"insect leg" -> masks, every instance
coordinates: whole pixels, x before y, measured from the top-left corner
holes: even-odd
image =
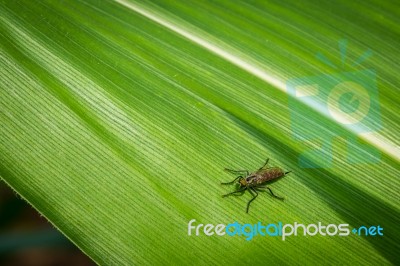
[[[258,169],[258,171],[262,170],[268,163],[269,162],[269,158],[268,158],[265,163],[262,167]]]
[[[234,170],[225,168],[224,170],[231,173],[236,174],[246,173],[247,177],[249,174],[248,170]]]
[[[273,197],[278,198],[276,199],[284,200],[284,198],[282,197],[276,196],[269,187],[266,187],[269,191]]]
[[[235,191],[234,191],[230,193],[223,195],[222,196],[222,197],[226,197],[236,193],[244,192],[247,188],[248,187],[245,187],[239,190]]]
[[[246,213],[248,213],[250,205],[253,200],[255,200],[258,195],[257,191],[252,188],[250,188],[249,190],[250,194],[254,197],[248,202],[247,206]],[[253,194],[252,191],[256,193],[256,195]]]
[[[236,177],[233,181],[224,183],[221,183],[221,185],[229,185],[234,183],[237,179],[242,178],[244,177],[241,176],[237,176],[239,177]]]
[[[265,189],[268,189],[272,196],[278,199],[283,200],[285,199],[282,197],[276,196],[269,187],[263,186],[258,186],[253,188],[258,191],[265,191]]]
[[[284,175],[286,175],[292,172],[293,171],[287,171],[289,172],[285,172]]]
[[[245,190],[241,191],[236,191],[235,193],[237,192],[238,194],[231,194],[234,196],[242,196],[245,192]]]

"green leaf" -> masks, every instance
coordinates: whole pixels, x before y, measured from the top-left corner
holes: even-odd
[[[226,1],[153,1],[2,1],[0,12],[0,89],[0,177],[96,262],[100,264],[264,264],[268,263],[303,264],[399,264],[399,142],[400,121],[398,111],[399,12],[396,3],[371,1],[362,3],[309,1],[304,2]],[[336,73],[348,73],[379,89],[379,106],[370,112],[372,133],[358,134],[357,129],[336,121],[312,102],[292,96],[286,88],[288,80],[325,74],[320,81],[330,84],[336,80]],[[381,226],[385,236],[312,236],[268,237],[256,236],[249,242],[244,236],[188,235],[188,222],[193,219],[199,224],[258,223],[349,224],[350,230],[362,226]],[[271,186],[275,194],[286,197],[282,202],[263,192],[252,202],[249,215],[245,211],[250,196],[247,192],[241,197],[220,197],[235,188],[219,185],[236,177],[224,172],[224,168],[256,170],[261,166],[267,157],[271,164],[293,172]],[[321,145],[321,136],[342,136],[331,139],[334,148],[321,155],[304,152]],[[337,112],[353,113],[360,105],[362,100],[344,96]],[[303,168],[300,157],[310,166],[321,166],[332,153],[333,159],[331,165],[320,168]],[[362,76],[360,70],[372,68],[376,76]],[[293,131],[296,115],[304,125]]]

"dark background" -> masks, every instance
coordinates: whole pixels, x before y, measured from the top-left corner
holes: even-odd
[[[65,265],[83,266],[96,264],[82,252],[56,229],[42,216],[2,181],[0,179],[0,265],[9,266],[42,266]]]

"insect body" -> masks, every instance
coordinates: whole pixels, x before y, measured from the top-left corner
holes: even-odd
[[[224,170],[234,174],[240,174],[233,181],[225,183],[220,183],[223,185],[229,185],[234,184],[237,180],[240,187],[236,191],[223,195],[222,197],[233,195],[237,195],[237,193],[243,194],[247,189],[253,197],[247,204],[246,213],[248,213],[251,202],[255,199],[258,195],[257,191],[263,191],[267,188],[272,196],[278,199],[283,200],[283,198],[275,195],[270,188],[266,186],[266,185],[274,182],[288,174],[290,172],[284,172],[281,168],[277,167],[266,167],[268,163],[269,159],[267,159],[264,165],[256,171],[251,173],[246,170],[236,170],[226,169]],[[246,173],[246,177],[242,176]]]

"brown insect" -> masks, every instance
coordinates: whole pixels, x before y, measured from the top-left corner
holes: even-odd
[[[258,195],[257,191],[265,191],[265,189],[268,189],[271,195],[277,199],[284,200],[284,198],[275,195],[270,188],[265,185],[275,182],[286,175],[292,171],[284,172],[281,168],[277,167],[266,167],[270,159],[267,159],[264,165],[256,171],[251,173],[247,170],[239,170],[223,169],[226,171],[235,174],[241,174],[230,182],[220,184],[225,185],[229,185],[233,184],[238,180],[239,188],[235,191],[224,195],[221,197],[225,197],[239,193],[242,195],[247,189],[253,197],[247,204],[246,213],[248,213],[251,202],[256,199]],[[246,174],[245,178],[242,174]]]

